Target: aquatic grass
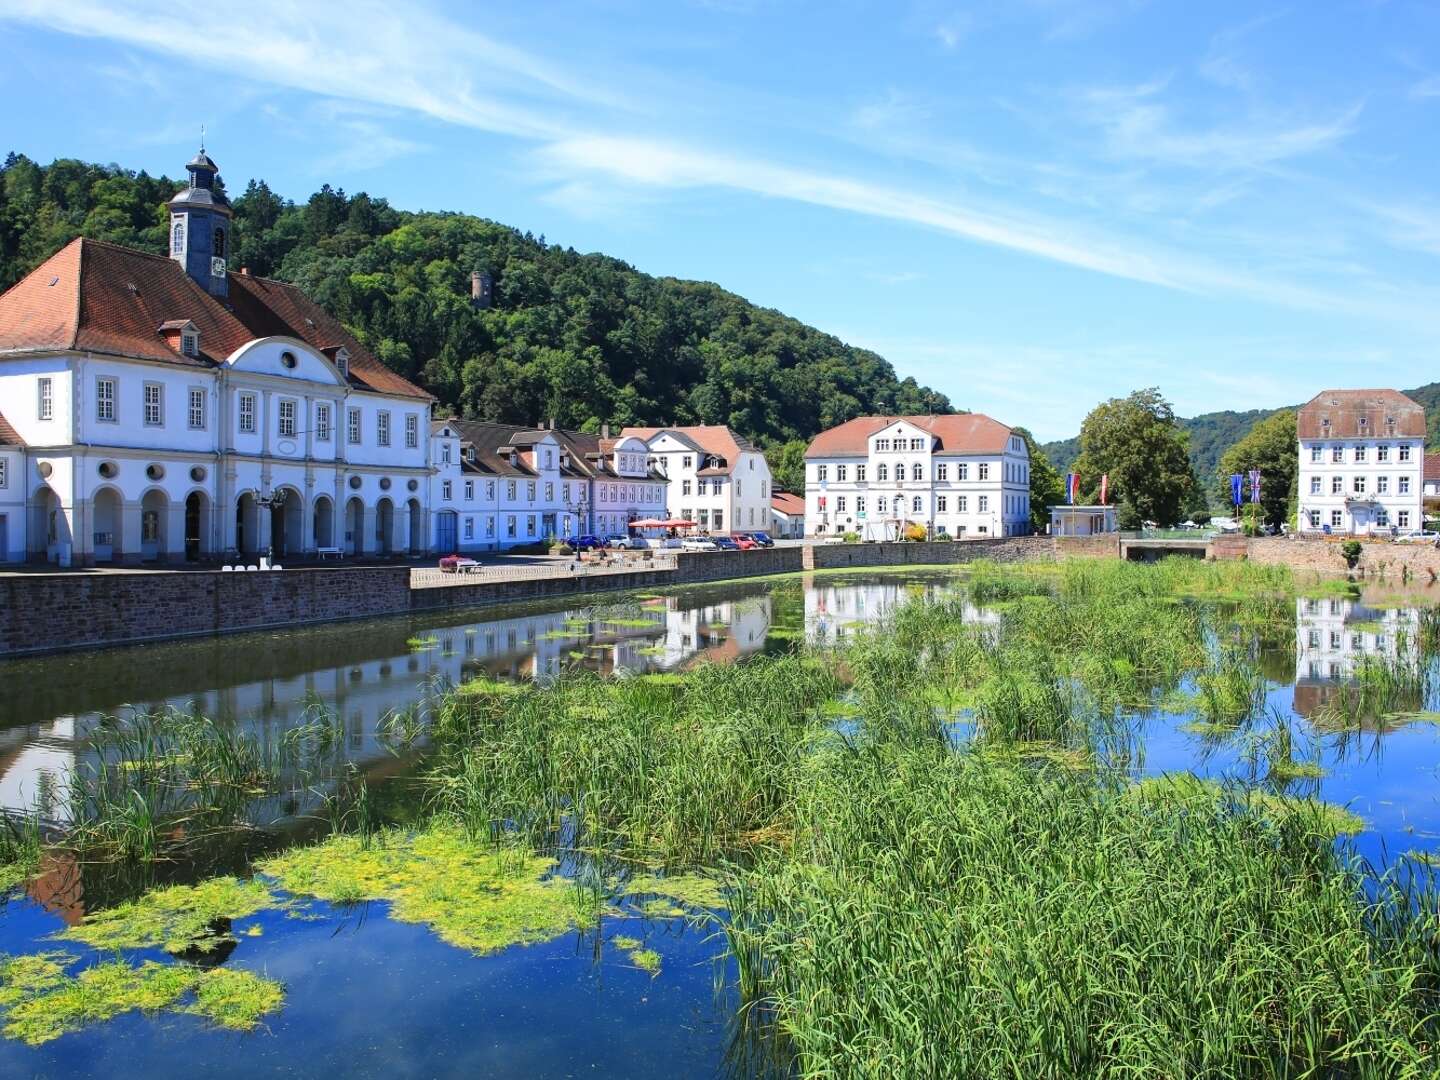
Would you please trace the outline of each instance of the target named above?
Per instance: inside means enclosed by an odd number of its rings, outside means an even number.
[[[871,744],[827,748],[805,790],[795,847],[736,877],[727,932],[745,1000],[770,1019],[773,1053],[805,1076],[1429,1076],[1435,1068],[1435,954],[1427,936],[1401,918],[1402,904],[1423,902],[1433,918],[1433,898],[1394,895],[1388,881],[1370,882],[1383,899],[1367,903],[1358,871],[1316,836],[1326,831],[1300,814],[1261,815],[1247,804],[1224,806],[1206,786],[1192,799],[1131,796],[1101,775],[1018,765],[981,752],[953,753],[931,747]],[[1374,918],[1396,921],[1382,934],[1366,929]]]

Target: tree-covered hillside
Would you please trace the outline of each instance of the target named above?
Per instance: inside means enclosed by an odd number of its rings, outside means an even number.
[[[870,411],[951,412],[946,398],[897,375],[887,360],[707,283],[652,277],[603,254],[581,254],[488,220],[455,213],[412,213],[393,209],[385,200],[324,187],[302,205],[280,198],[262,181],[251,181],[234,202],[231,267],[298,283],[335,314],[388,365],[432,391],[447,408],[472,418],[524,423],[553,418],[563,425],[595,430],[599,424],[725,423],[765,446],[801,438]],[[43,166],[12,153],[0,168],[0,289],[8,286],[79,234],[161,253],[167,236],[164,204],[181,182],[67,159]],[[494,305],[479,311],[469,301],[471,270],[493,274]]]
[[[1279,413],[1296,409],[1298,405],[1272,409],[1252,410],[1244,412],[1226,411],[1209,413],[1188,419],[1178,418],[1179,426],[1189,434],[1189,451],[1196,476],[1205,484],[1213,476],[1221,458],[1229,448],[1246,436],[1257,423]],[[1427,410],[1427,447],[1440,446],[1440,382],[1402,391]],[[1079,441],[1078,437],[1044,444],[1041,448],[1061,473],[1069,471],[1079,453]]]

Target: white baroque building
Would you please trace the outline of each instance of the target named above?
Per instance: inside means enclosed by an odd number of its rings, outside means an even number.
[[[443,554],[494,551],[557,537],[564,538],[579,534],[626,535],[629,521],[665,516],[666,479],[651,465],[645,441],[633,436],[610,437],[608,427],[599,436],[543,426],[534,427],[451,419],[431,422],[432,459],[436,470],[431,481],[430,504],[434,510],[433,550]]]
[[[668,481],[667,504],[670,517],[695,521],[698,531],[717,535],[770,529],[772,523],[771,512],[772,475],[762,452],[725,425],[693,425],[665,427],[626,427],[621,434],[643,440],[655,465]]]
[[[805,535],[822,536],[856,532],[866,539],[894,539],[912,524],[956,538],[1023,535],[1031,531],[1028,448],[1022,436],[1009,427],[981,414],[928,416],[872,416],[858,418],[817,435],[806,451]]]
[[[188,164],[189,185],[171,201],[170,257],[83,239],[74,240],[0,297],[0,500],[0,557],[71,565],[194,560],[273,551],[280,558],[335,548],[351,554],[419,553],[427,549],[430,396],[379,362],[335,320],[294,286],[231,271],[225,261],[232,212],[216,181],[217,167],[203,151]]]
[[[1323,391],[1301,408],[1297,415],[1299,466],[1298,495],[1298,528],[1303,533],[1367,534],[1379,531],[1413,531],[1423,526],[1422,493],[1426,423],[1423,407],[1397,391],[1385,389]]]

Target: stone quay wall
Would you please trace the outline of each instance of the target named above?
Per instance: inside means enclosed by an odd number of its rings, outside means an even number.
[[[456,610],[605,592],[642,590],[813,570],[964,563],[983,558],[1006,562],[1054,559],[1055,543],[1047,536],[932,543],[850,544],[781,547],[741,552],[678,553],[675,568],[585,576],[540,577],[412,589],[409,567],[320,567],[267,572],[166,571],[123,573],[0,574],[0,657],[92,648],[132,643],[443,610]]]
[[[1310,539],[1278,537],[1257,537],[1248,539],[1246,557],[1251,562],[1270,565],[1284,565],[1296,570],[1337,574],[1346,572],[1346,566],[1340,551],[1344,538]],[[1402,576],[1407,573],[1426,581],[1440,579],[1440,550],[1427,543],[1394,543],[1382,540],[1366,541],[1362,539],[1362,554],[1357,568],[1367,576]]]

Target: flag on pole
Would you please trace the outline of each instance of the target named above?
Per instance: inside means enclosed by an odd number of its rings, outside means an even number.
[[[1099,501],[1102,506],[1107,505],[1108,497],[1108,474],[1102,474],[1100,485]]]
[[[1066,492],[1067,502],[1073,506],[1076,502],[1078,497],[1079,487],[1079,477],[1078,473],[1067,473],[1066,482]]]
[[[1257,469],[1250,470],[1249,477],[1251,494],[1250,501],[1253,503],[1259,503],[1261,498],[1261,472]]]
[[[1242,501],[1242,487],[1244,478],[1241,474],[1237,473],[1231,475],[1230,479],[1231,483],[1232,501],[1234,505],[1238,508]]]

